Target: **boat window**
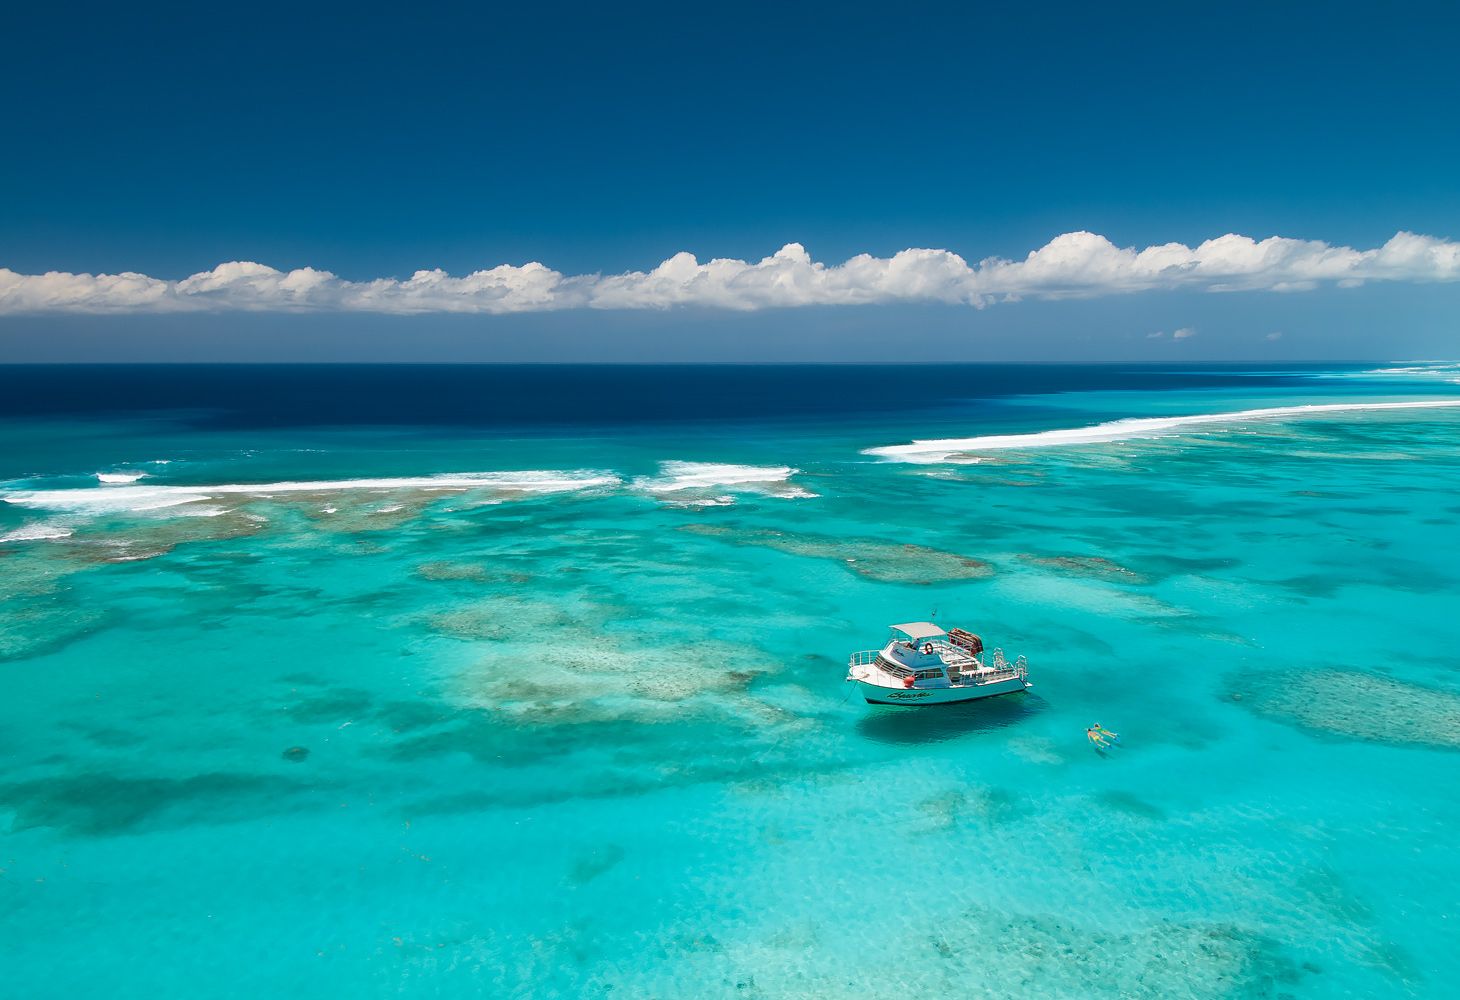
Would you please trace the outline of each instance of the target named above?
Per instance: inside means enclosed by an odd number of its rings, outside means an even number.
[[[877,658],[878,666],[885,671],[899,677],[911,676],[913,672],[907,668],[896,663],[883,656]]]

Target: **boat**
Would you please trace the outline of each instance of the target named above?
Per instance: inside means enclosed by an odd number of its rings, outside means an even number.
[[[983,642],[976,634],[957,628],[946,630],[929,621],[890,625],[891,636],[884,647],[851,653],[846,681],[855,683],[868,704],[919,705],[949,704],[1026,691],[1030,686],[1026,657],[1020,655],[1010,664],[1001,649],[997,649],[985,660]]]

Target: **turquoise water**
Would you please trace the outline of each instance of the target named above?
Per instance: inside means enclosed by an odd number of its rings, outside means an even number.
[[[1455,370],[1430,364],[1411,371],[1065,371],[1059,378],[970,371],[966,380],[1033,380],[1008,397],[940,387],[937,406],[784,406],[785,372],[673,373],[683,398],[640,416],[483,424],[456,414],[277,412],[266,390],[243,416],[167,399],[19,408],[0,424],[0,677],[0,937],[7,994],[16,996],[871,997],[945,996],[1448,996],[1460,968],[1460,685],[1456,657],[1460,535],[1460,408],[1348,409],[1176,425],[1114,440],[1022,447],[963,444],[888,457],[863,451],[925,439],[1036,434],[1134,417],[1460,398]],[[847,653],[881,643],[885,624],[933,615],[1031,661],[1030,694],[926,711],[865,706],[843,681]],[[796,375],[828,400],[918,392],[919,368]],[[599,369],[562,406],[670,373]],[[1123,734],[1116,750],[1095,752],[1083,732],[1095,720]],[[40,380],[52,395],[78,378],[126,379],[48,371]]]

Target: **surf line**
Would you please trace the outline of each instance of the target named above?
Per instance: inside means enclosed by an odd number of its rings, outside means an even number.
[[[1235,423],[1251,420],[1277,420],[1335,413],[1460,407],[1460,398],[1403,402],[1311,404],[1194,415],[1141,418],[1124,418],[1090,426],[1021,434],[995,435],[956,439],[916,440],[909,444],[864,449],[861,453],[894,461],[921,463],[937,463],[964,452],[1022,449],[1104,443],[1174,434],[1191,427]]]
[[[458,493],[479,490],[527,494],[554,494],[621,485],[618,475],[590,470],[560,471],[530,470],[517,471],[441,474],[433,476],[203,485],[164,484],[150,485],[126,484],[47,490],[22,490],[0,494],[0,501],[18,506],[87,512],[152,511],[215,499],[222,495],[239,495],[266,499],[273,496],[354,491],[410,491],[422,493]]]

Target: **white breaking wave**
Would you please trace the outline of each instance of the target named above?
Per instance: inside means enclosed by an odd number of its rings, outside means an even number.
[[[144,487],[120,485],[93,489],[18,491],[5,494],[0,499],[18,506],[41,509],[68,511],[81,514],[96,515],[130,512],[147,512],[166,509],[211,499],[211,495],[198,487],[152,486]]]
[[[1361,373],[1366,376],[1394,377],[1404,379],[1438,380],[1460,385],[1460,362],[1418,362],[1407,365],[1374,369]]]
[[[146,477],[147,473],[127,470],[128,471],[102,472],[96,473],[96,479],[103,484],[130,484]]]
[[[0,536],[0,542],[54,540],[68,537],[74,534],[70,529],[44,522],[39,522],[25,525],[15,530]]]
[[[1269,420],[1348,412],[1460,407],[1460,399],[1438,399],[1424,401],[1322,404],[1313,404],[1184,416],[1120,419],[1086,427],[1007,435],[993,435],[956,439],[920,440],[909,444],[866,449],[861,453],[894,461],[917,463],[938,463],[972,452],[1053,447],[1105,443],[1178,434],[1192,428],[1233,424],[1253,420]]]
[[[490,490],[505,493],[551,494],[618,485],[622,480],[608,473],[585,471],[524,471],[469,473],[417,477],[188,486],[152,485],[148,486],[120,485],[94,489],[18,491],[0,496],[5,502],[26,507],[94,514],[156,511],[228,496],[267,498],[279,495],[348,491],[391,491],[402,490],[452,492]]]
[[[787,466],[755,466],[721,463],[666,461],[660,463],[660,476],[636,479],[632,485],[641,491],[660,496],[684,493],[699,494],[712,492],[720,494],[727,489],[761,494],[786,499],[812,498],[817,495],[788,482],[800,470]],[[693,502],[697,505],[725,505],[733,501],[733,497],[717,495],[710,497],[700,497]]]
[[[698,489],[736,485],[776,483],[783,482],[800,470],[787,466],[753,466],[715,463],[668,461],[660,463],[661,476],[636,480],[635,485],[650,492],[673,492],[686,489]]]

